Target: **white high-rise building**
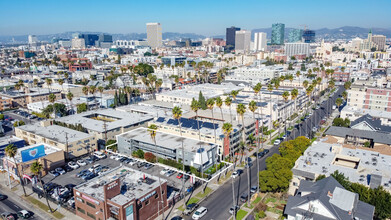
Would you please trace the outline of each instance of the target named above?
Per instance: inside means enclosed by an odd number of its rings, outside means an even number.
[[[153,48],[157,48],[162,47],[162,31],[161,24],[159,23],[147,23],[147,38],[148,46],[152,47]]]
[[[308,43],[285,43],[285,52],[288,57],[290,57],[296,55],[301,55],[305,54],[308,57],[310,54],[310,44]]]
[[[235,38],[235,52],[238,53],[245,53],[250,51],[251,39],[251,31],[243,30],[239,30],[241,31],[236,31]]]
[[[71,43],[72,47],[72,49],[84,49],[85,47],[85,39],[83,38],[73,38]]]
[[[267,47],[267,38],[266,40],[267,34],[263,32],[257,32],[259,33],[255,33],[254,38],[254,45],[253,49],[256,51],[266,51]]]
[[[29,35],[28,38],[28,42],[30,45],[33,44],[37,43],[38,41],[36,36],[34,35]]]

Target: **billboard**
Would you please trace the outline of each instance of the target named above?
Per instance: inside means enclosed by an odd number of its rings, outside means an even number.
[[[34,147],[21,151],[22,162],[27,162],[32,160],[37,159],[46,155],[45,152],[44,145],[39,145]]]

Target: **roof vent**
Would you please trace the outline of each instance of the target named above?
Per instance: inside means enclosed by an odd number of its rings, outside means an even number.
[[[328,190],[327,196],[331,198],[333,197],[333,194],[329,191]]]

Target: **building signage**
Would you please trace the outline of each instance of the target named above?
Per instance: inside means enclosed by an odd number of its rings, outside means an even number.
[[[87,196],[83,195],[82,194],[82,198],[83,198],[98,205],[99,205],[99,202]]]
[[[126,210],[126,220],[131,220],[135,219],[133,217],[133,205],[131,205],[127,207]]]
[[[153,192],[145,196],[145,197],[139,200],[142,202],[143,202],[151,197],[156,194],[156,191],[153,191]]]
[[[40,158],[46,155],[45,152],[44,145],[41,145],[34,147],[21,151],[22,162],[27,162],[36,159]]]
[[[109,183],[107,187],[107,190],[109,190],[113,188],[118,185],[118,181],[114,181],[116,182]]]

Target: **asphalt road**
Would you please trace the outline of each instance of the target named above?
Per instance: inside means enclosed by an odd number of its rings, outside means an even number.
[[[20,202],[20,200],[14,199],[10,193],[8,196],[8,193],[6,191],[0,190],[0,193],[3,194],[7,195],[8,197],[7,199],[0,201],[0,213],[7,212],[14,213],[15,215],[18,211],[25,210],[26,210],[34,212],[33,210],[29,210],[25,205]],[[34,213],[33,217],[29,219],[46,219],[44,218],[43,218],[36,213]]]
[[[229,208],[233,206],[232,185],[230,180],[216,190],[215,192],[202,202],[201,202],[199,206],[205,206],[208,210],[207,214],[201,219],[209,219],[213,220],[228,219],[232,216],[229,212]],[[304,121],[298,126],[299,130],[296,127],[291,133],[290,138],[295,138],[299,136],[301,131],[301,135],[304,136],[310,132],[314,126],[319,124],[323,117],[329,112],[331,116],[332,107],[335,103],[335,101],[344,90],[343,86],[338,88],[340,89],[331,97],[321,104],[321,108],[313,111],[313,115],[308,119]],[[234,185],[236,204],[241,205],[244,204],[239,201],[240,195],[248,192],[247,176],[247,172],[248,171],[244,170],[243,174],[234,180]],[[265,159],[270,156],[278,152],[278,146],[273,146],[268,154],[264,158],[259,159],[259,167],[260,171],[266,169]],[[257,167],[254,160],[254,165],[250,169],[250,178],[251,186],[257,185]],[[191,219],[191,214],[189,217],[185,217],[185,219]]]

